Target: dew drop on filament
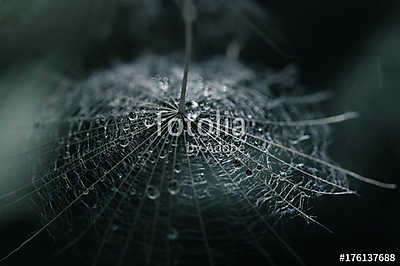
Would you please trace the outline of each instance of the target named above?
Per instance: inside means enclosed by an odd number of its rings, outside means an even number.
[[[135,113],[131,112],[128,114],[128,118],[131,122],[132,121],[136,120],[137,116]]]
[[[175,179],[171,180],[170,179],[168,186],[168,191],[171,195],[175,195],[178,194],[180,189],[178,181]]]
[[[159,189],[152,185],[148,185],[150,186],[147,186],[146,190],[146,194],[148,198],[153,200],[157,199],[160,195]]]
[[[179,166],[177,164],[174,169],[174,172],[178,174],[182,171],[181,170]]]

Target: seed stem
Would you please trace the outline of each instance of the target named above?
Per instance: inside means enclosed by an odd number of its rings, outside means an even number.
[[[192,24],[195,19],[196,15],[196,11],[194,6],[192,0],[184,0],[183,7],[183,18],[185,25],[185,56],[184,71],[182,83],[180,99],[178,112],[183,114],[185,110],[185,103],[187,86],[188,78],[189,67],[191,59],[192,41]]]

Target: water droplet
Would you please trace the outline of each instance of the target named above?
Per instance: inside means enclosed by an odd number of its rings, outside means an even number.
[[[119,145],[124,148],[128,146],[129,145],[129,141],[128,138],[124,137],[120,137],[119,141]]]
[[[251,176],[253,174],[251,170],[249,169],[246,170],[246,175],[249,176]]]
[[[128,118],[131,122],[132,121],[136,120],[137,116],[135,113],[131,112],[128,114]]]
[[[172,241],[177,239],[179,235],[179,233],[175,228],[171,228],[167,235],[167,239]]]
[[[159,156],[160,159],[165,159],[168,154],[168,150],[164,148],[163,149],[160,153]]]
[[[194,121],[200,116],[200,112],[192,112],[188,114],[188,119],[192,121]]]
[[[177,195],[175,194],[179,193],[180,188],[179,183],[176,179],[172,179],[174,180],[169,181],[168,188],[168,192],[172,195]]]
[[[190,108],[194,108],[192,109],[199,107],[199,106],[198,102],[194,101],[188,101],[186,104],[187,107]]]
[[[182,171],[181,170],[179,166],[177,164],[174,169],[174,172],[178,174]]]
[[[130,123],[128,121],[124,121],[126,122],[123,122],[122,126],[122,130],[126,132],[127,131],[130,129]]]
[[[165,77],[161,79],[158,85],[159,85],[159,88],[164,91],[168,90],[169,86],[169,79],[166,77]]]
[[[144,124],[146,128],[149,128],[153,126],[154,124],[154,122],[150,119],[145,119]]]
[[[153,200],[157,199],[160,195],[159,189],[152,185],[148,185],[146,189],[146,193],[148,198]]]
[[[256,168],[256,169],[260,171],[261,169],[262,171],[263,167],[261,164],[258,164]]]

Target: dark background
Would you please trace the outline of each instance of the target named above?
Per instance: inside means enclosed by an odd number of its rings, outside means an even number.
[[[359,0],[345,1],[322,1],[316,0],[298,1],[280,0],[276,1],[258,1],[263,10],[271,17],[272,23],[259,27],[266,32],[271,27],[270,36],[292,57],[286,58],[279,55],[255,33],[248,29],[248,37],[241,54],[241,60],[256,68],[268,67],[281,68],[291,63],[298,65],[300,81],[311,91],[330,90],[335,94],[324,106],[326,113],[331,114],[352,110],[360,112],[360,118],[333,126],[330,153],[331,157],[342,166],[383,181],[399,184],[400,162],[400,53],[400,7],[398,1]],[[164,2],[161,13],[154,18],[155,23],[146,28],[139,18],[135,26],[135,16],[141,12],[140,5],[135,9],[127,9],[125,5],[98,1],[61,1],[46,2],[34,12],[34,2],[21,1],[20,5],[10,9],[5,0],[0,3],[0,78],[8,81],[10,76],[23,80],[28,65],[43,62],[47,67],[71,78],[83,78],[98,68],[104,68],[116,61],[129,61],[145,51],[152,51],[163,54],[179,51],[183,48],[183,29],[176,6],[168,1]],[[358,189],[360,197],[321,197],[316,203],[314,211],[320,222],[333,230],[333,235],[321,229],[299,223],[282,225],[284,236],[308,265],[337,265],[339,253],[395,253],[400,261],[400,231],[399,192],[380,189],[351,180],[351,184]],[[9,250],[35,228],[35,221],[15,216],[0,227],[0,249]],[[43,263],[41,254],[51,253],[52,240],[45,234],[24,249],[23,259],[9,260],[9,264],[22,265],[29,262],[36,264]],[[195,40],[194,60],[201,60],[215,54],[223,53],[227,43],[227,38],[215,39],[209,42]],[[0,89],[0,105],[5,103],[16,88],[2,81]],[[283,264],[288,263],[286,258],[277,258]],[[132,27],[140,27],[139,31],[132,31]]]

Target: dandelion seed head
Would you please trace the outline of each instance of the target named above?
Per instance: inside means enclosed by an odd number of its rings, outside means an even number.
[[[91,258],[96,263],[118,260],[119,266],[134,261],[158,265],[163,261],[175,260],[183,264],[194,256],[211,264],[235,260],[231,250],[248,244],[262,246],[255,235],[272,229],[268,223],[287,217],[300,217],[306,221],[318,224],[311,214],[309,202],[321,194],[352,193],[344,174],[294,153],[284,147],[328,161],[326,152],[329,129],[325,123],[293,126],[296,121],[308,121],[320,115],[307,99],[295,101],[291,95],[275,95],[270,88],[272,77],[282,74],[271,70],[256,72],[236,62],[226,66],[224,58],[216,58],[203,63],[193,64],[189,81],[185,113],[178,113],[178,98],[183,70],[174,56],[162,57],[147,54],[133,63],[116,66],[112,69],[93,74],[88,80],[73,84],[64,84],[45,108],[45,115],[40,120],[42,125],[54,133],[56,141],[48,146],[52,155],[40,163],[49,166],[34,178],[35,200],[39,207],[45,224],[59,215],[63,217],[50,224],[53,231],[65,227],[67,242],[76,244],[89,230],[95,230],[99,240],[93,242]]]

